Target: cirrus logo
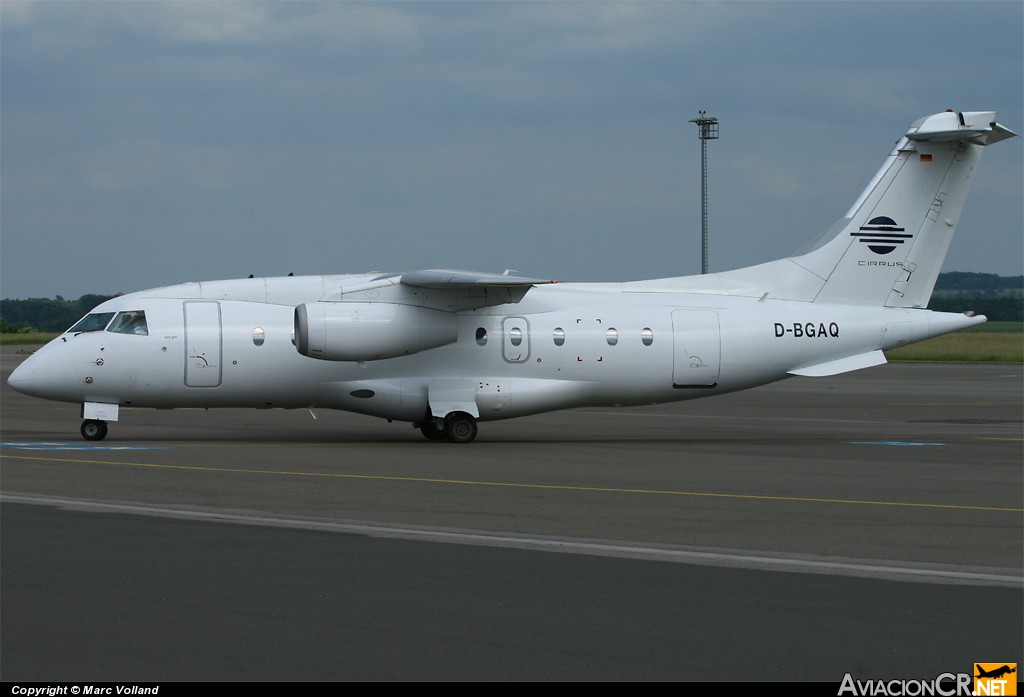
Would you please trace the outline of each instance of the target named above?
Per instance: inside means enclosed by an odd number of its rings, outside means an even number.
[[[894,219],[884,216],[873,217],[866,225],[860,227],[858,232],[851,232],[851,237],[855,238],[861,243],[865,243],[872,252],[879,255],[885,255],[890,253],[905,242],[911,240],[913,235],[906,232],[904,227],[899,227]]]

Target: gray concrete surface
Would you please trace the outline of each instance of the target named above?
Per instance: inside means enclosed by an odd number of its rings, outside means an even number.
[[[970,662],[1022,660],[1021,578],[1024,561],[1021,366],[890,365],[834,378],[793,380],[735,395],[667,406],[572,411],[481,425],[479,440],[469,446],[427,442],[411,427],[349,414],[269,411],[125,411],[102,444],[81,441],[77,406],[38,401],[2,388],[2,676],[3,680],[137,677],[156,679],[722,679],[729,666],[738,679],[813,679],[927,677],[928,671],[970,671]],[[53,628],[73,615],[78,625],[69,642],[98,629],[82,660],[55,650]],[[0,354],[4,381],[20,358],[10,346]]]

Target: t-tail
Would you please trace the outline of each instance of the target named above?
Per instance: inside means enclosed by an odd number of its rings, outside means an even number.
[[[808,247],[791,257],[753,267],[711,275],[732,294],[767,293],[766,297],[820,303],[833,303],[900,308],[926,308],[959,219],[985,146],[1017,135],[995,121],[995,112],[959,112],[947,111],[920,119],[911,126],[846,215]]]
[[[926,308],[945,258],[985,146],[1016,134],[995,122],[995,112],[946,112],[920,119],[912,125],[846,215],[831,229],[836,233],[820,247],[790,260],[826,281],[812,301],[909,308]]]

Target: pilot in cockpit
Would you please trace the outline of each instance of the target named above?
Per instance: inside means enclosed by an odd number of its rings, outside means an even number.
[[[107,330],[114,333],[141,335],[148,335],[148,328],[144,311],[140,311],[120,312]]]

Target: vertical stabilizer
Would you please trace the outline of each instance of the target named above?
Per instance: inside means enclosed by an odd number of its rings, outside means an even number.
[[[995,112],[947,112],[922,118],[911,127],[843,219],[835,226],[836,234],[818,248],[789,259],[825,281],[813,302],[860,304],[908,308],[926,307],[958,222],[984,146],[1015,135],[995,122]]]

